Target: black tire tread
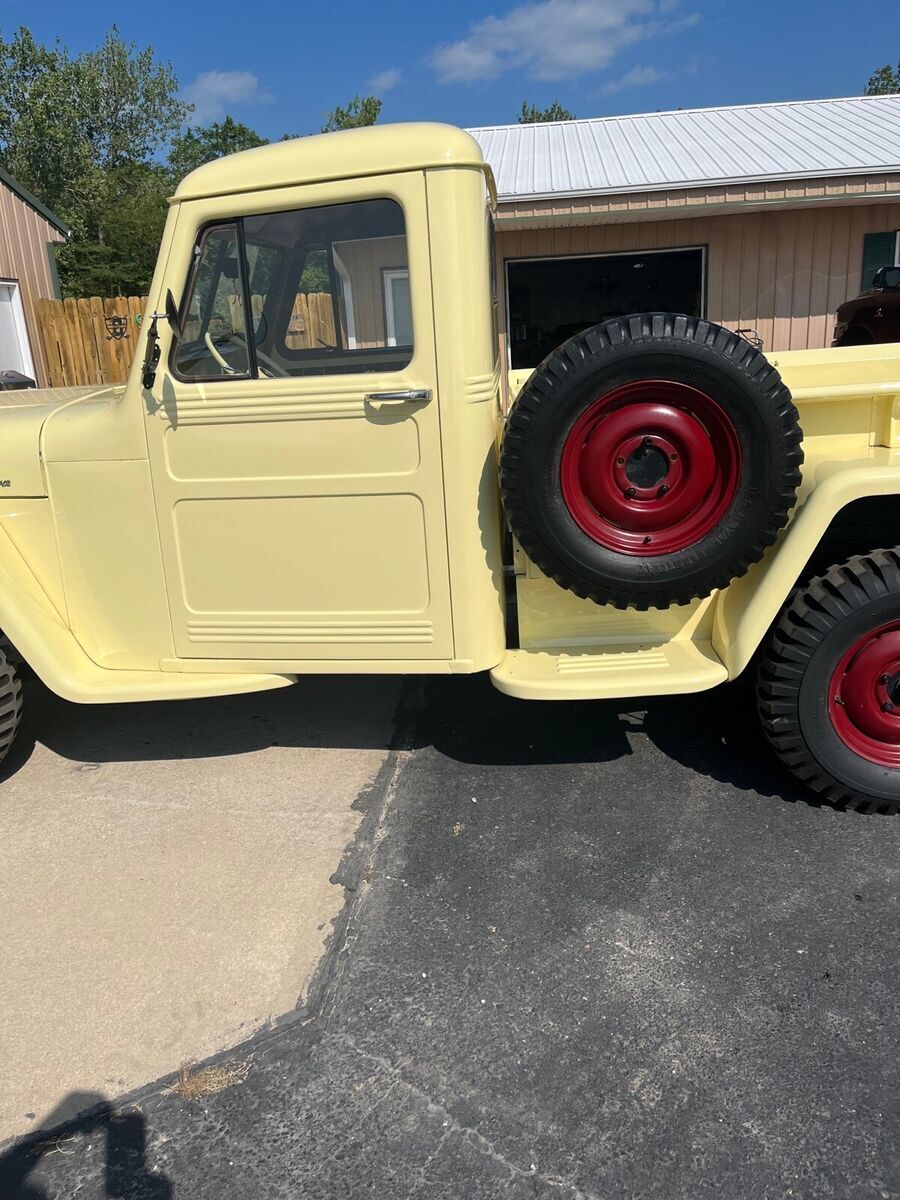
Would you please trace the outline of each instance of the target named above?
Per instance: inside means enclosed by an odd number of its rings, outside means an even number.
[[[891,814],[900,811],[900,797],[895,801],[877,799],[852,789],[823,769],[806,742],[795,712],[804,669],[825,635],[862,603],[891,594],[900,595],[900,546],[855,556],[810,581],[789,600],[771,634],[759,662],[757,682],[758,709],[765,733],[775,752],[793,774],[834,807],[864,812]]]
[[[13,743],[21,720],[23,704],[22,682],[12,658],[10,644],[0,637],[0,764],[5,758]]]
[[[558,348],[537,368],[519,394],[507,418],[500,455],[500,486],[509,526],[530,559],[546,575],[580,597],[619,608],[650,608],[646,597],[586,583],[574,575],[543,542],[533,527],[525,500],[527,481],[524,477],[523,458],[534,417],[540,407],[554,401],[557,391],[586,360],[625,342],[659,350],[673,343],[687,342],[710,347],[731,361],[755,387],[761,388],[781,427],[785,454],[780,487],[765,524],[717,573],[711,575],[706,590],[672,583],[653,596],[653,607],[683,604],[725,586],[758,562],[786,524],[800,483],[803,456],[799,414],[779,374],[762,353],[741,336],[705,320],[672,313],[643,313],[615,319],[582,331]]]

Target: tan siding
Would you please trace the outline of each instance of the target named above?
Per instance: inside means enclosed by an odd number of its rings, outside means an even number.
[[[405,235],[373,239],[364,239],[336,244],[335,248],[345,266],[351,282],[356,341],[358,347],[377,347],[386,345],[385,308],[383,281],[383,270],[407,267],[407,248]]]
[[[47,249],[48,243],[58,243],[64,240],[60,232],[0,181],[0,277],[7,280],[15,280],[19,283],[32,358],[35,365],[38,386],[49,386],[49,376],[36,318],[36,300],[54,297],[55,293]]]
[[[758,331],[767,350],[823,347],[830,343],[836,306],[859,292],[864,234],[900,228],[900,200],[851,206],[833,205],[668,220],[572,226],[568,229],[503,229],[502,217],[498,225],[497,243],[502,267],[509,258],[634,251],[691,246],[707,246],[707,317],[732,328],[752,327]],[[505,341],[505,317],[502,313],[502,329]]]

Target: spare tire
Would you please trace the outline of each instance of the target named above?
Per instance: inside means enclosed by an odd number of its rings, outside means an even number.
[[[663,608],[709,594],[744,573],[774,541],[795,501],[803,456],[797,410],[776,369],[744,338],[710,322],[676,314],[648,313],[608,321],[577,334],[551,354],[533,373],[510,410],[501,447],[499,476],[509,526],[532,561],[557,583],[582,597],[621,608]]]

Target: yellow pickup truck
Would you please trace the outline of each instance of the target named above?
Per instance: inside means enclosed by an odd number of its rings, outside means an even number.
[[[504,372],[498,340],[492,254],[493,179],[474,140],[458,129],[422,124],[349,131],[258,148],[210,163],[185,178],[172,200],[134,367],[125,388],[0,393],[0,758],[9,748],[21,715],[23,663],[61,697],[81,703],[189,698],[286,686],[309,672],[488,673],[499,690],[526,700],[619,698],[700,691],[755,670],[762,723],[785,764],[830,803],[889,811],[900,808],[900,347],[876,346],[764,355],[732,331],[677,313],[634,314],[577,333],[530,374]]]

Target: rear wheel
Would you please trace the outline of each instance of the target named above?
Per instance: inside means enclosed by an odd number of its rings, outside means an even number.
[[[831,804],[865,811],[900,812],[900,548],[853,557],[813,580],[793,597],[773,631],[760,665],[758,694],[761,717],[768,736],[777,753],[794,774]]]
[[[15,666],[8,657],[8,647],[0,638],[0,764],[6,756],[14,740],[22,716],[22,683]]]

